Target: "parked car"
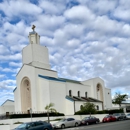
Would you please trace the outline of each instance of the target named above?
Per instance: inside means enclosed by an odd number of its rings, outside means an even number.
[[[106,115],[103,119],[102,121],[103,123],[108,122],[116,121],[117,120],[115,116],[111,115]]]
[[[123,113],[114,113],[113,115],[115,116],[117,120],[125,120],[126,119],[126,115]]]
[[[53,124],[53,128],[55,129],[56,128],[62,128],[63,129],[67,127],[76,127],[80,125],[81,123],[81,121],[79,120],[77,120],[73,118],[65,118],[63,119],[62,119],[59,121]]]
[[[130,119],[130,114],[129,112],[126,116],[127,119]]]
[[[87,125],[96,123],[96,124],[100,122],[99,118],[97,118],[93,116],[88,116],[90,117],[86,117],[82,119],[81,124],[82,125]]]
[[[15,128],[14,130],[28,130],[26,129],[33,130],[53,130],[53,128],[51,124],[46,122],[40,121],[35,121],[37,122],[32,122],[24,123]]]

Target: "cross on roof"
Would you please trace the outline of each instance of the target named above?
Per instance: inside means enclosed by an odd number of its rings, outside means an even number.
[[[37,26],[33,25],[32,26],[32,30],[35,31],[35,27]]]

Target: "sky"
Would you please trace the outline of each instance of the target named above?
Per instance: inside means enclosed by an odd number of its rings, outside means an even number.
[[[49,51],[49,57],[52,70],[56,70],[58,72],[58,76],[62,78],[66,78],[81,81],[86,80],[92,78],[99,77],[103,79],[105,83],[105,87],[110,88],[112,92],[112,96],[114,96],[116,92],[120,92],[122,94],[128,94],[130,98],[130,0],[36,0],[0,0],[0,105],[7,99],[14,100],[14,96],[13,91],[16,86],[16,75],[21,67],[22,65],[22,57],[21,52],[23,48],[29,44],[28,35],[32,31],[31,26],[34,24],[36,27],[36,31],[40,36],[40,44],[47,47]]]

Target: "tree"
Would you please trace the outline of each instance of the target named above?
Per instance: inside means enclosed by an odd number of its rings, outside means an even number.
[[[81,104],[80,111],[78,111],[74,114],[91,114],[89,115],[94,114],[96,113],[96,107],[95,109],[96,106],[92,103],[91,103],[87,102],[89,103],[84,103],[82,106]]]
[[[91,113],[89,114],[94,113],[96,112],[96,107],[95,109],[96,106],[92,103],[84,103],[83,108],[82,106],[81,110]]]
[[[51,103],[47,105],[46,104],[45,110],[47,110],[48,122],[50,122],[49,116],[49,112],[57,112],[56,109],[53,108],[54,104],[55,103]]]
[[[113,100],[112,101],[113,104],[118,104],[121,110],[121,105],[122,101],[126,101],[127,98],[128,100],[128,96],[129,95],[125,94],[116,93]]]

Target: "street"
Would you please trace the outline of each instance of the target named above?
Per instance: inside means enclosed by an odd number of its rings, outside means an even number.
[[[70,128],[66,128],[65,130],[130,130],[130,120],[123,120],[125,121],[120,121],[107,123],[93,124],[95,125],[82,126]]]

